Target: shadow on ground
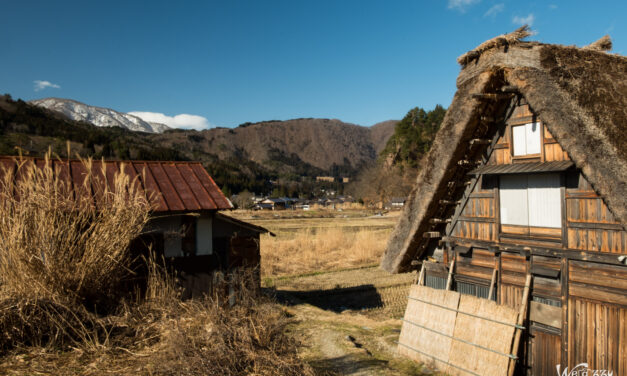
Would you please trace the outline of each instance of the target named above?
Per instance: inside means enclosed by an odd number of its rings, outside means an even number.
[[[307,303],[322,309],[337,312],[342,312],[346,310],[359,310],[383,307],[383,302],[379,293],[374,285],[370,284],[365,285],[321,290],[309,290],[305,291],[291,290],[272,290],[267,292],[274,295],[279,302],[290,306],[305,303]]]
[[[356,359],[356,357],[351,355],[345,355],[337,357],[319,360],[310,362],[310,365],[320,372],[338,373],[344,375],[360,374],[366,371],[371,371],[374,369],[384,369],[387,367],[388,361],[373,358],[367,359]]]

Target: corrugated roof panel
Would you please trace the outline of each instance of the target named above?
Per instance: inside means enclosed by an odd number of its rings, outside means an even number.
[[[105,189],[107,182],[105,177],[105,173],[104,169],[105,167],[101,161],[93,161],[92,164],[91,173],[92,177],[91,182],[92,191],[94,196],[94,199],[97,204],[102,203]]]
[[[173,184],[174,188],[184,205],[186,210],[200,210],[201,208],[190,188],[181,174],[176,164],[163,164],[162,166],[172,184]]]
[[[477,168],[469,172],[469,174],[476,175],[510,174],[534,173],[553,172],[558,172],[565,171],[573,167],[574,163],[571,161],[553,161],[551,162],[544,162],[522,163],[498,165],[485,165]]]
[[[177,166],[183,178],[184,178],[202,209],[209,210],[218,209],[215,203],[209,194],[204,188],[202,184],[188,164],[178,164]]]
[[[218,209],[231,209],[232,207],[230,203],[226,198],[222,192],[200,163],[196,163],[189,165],[193,170],[205,189],[211,196],[216,203]]]
[[[88,173],[87,169],[84,164],[80,161],[70,161],[70,167],[72,183],[76,198],[87,199],[92,200],[91,190],[91,186],[88,180]]]
[[[129,183],[137,190],[139,194],[144,196],[145,198],[145,193],[143,188],[142,183],[138,176],[137,172],[136,172],[132,162],[124,162],[122,163],[124,172],[129,176]]]
[[[147,198],[152,201],[153,206],[153,210],[157,211],[162,212],[168,211],[169,209],[165,200],[162,194],[150,169],[146,163],[134,163],[133,166],[140,178],[143,183],[145,191],[147,194]]]
[[[148,167],[149,167],[162,194],[167,204],[169,211],[182,211],[186,209],[183,203],[179,197],[174,187],[170,181],[161,163],[148,163]]]
[[[15,164],[14,162],[9,159],[2,158],[1,160],[0,158],[0,179],[5,179],[5,174],[9,174],[12,176],[14,172]]]
[[[59,187],[61,195],[69,195],[73,194],[73,193],[69,170],[69,162],[65,161],[60,161],[56,160],[58,161],[54,161],[53,166],[54,173],[57,178],[59,182]]]
[[[115,191],[115,178],[124,164],[124,171],[132,181],[136,181],[139,186],[152,201],[154,211],[160,212],[177,211],[217,210],[233,208],[229,202],[201,164],[196,162],[133,162],[106,161],[103,166],[102,161],[93,161],[91,165],[91,178],[85,186],[85,179],[89,176],[87,168],[82,161],[76,160],[68,161],[55,159],[52,163],[54,173],[64,187],[65,194],[73,194],[77,197],[83,197],[87,195],[90,200],[94,199],[100,203],[105,187],[111,191]],[[0,165],[12,172],[17,165],[29,166],[34,163],[42,169],[45,165],[45,160],[40,158],[23,158],[19,163],[15,157],[0,157]]]
[[[108,187],[111,192],[116,192],[115,180],[115,176],[119,169],[118,162],[114,161],[105,161],[105,175],[107,182]]]

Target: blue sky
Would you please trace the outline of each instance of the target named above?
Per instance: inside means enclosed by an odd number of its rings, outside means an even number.
[[[447,0],[417,1],[323,1],[208,1],[186,2],[162,1],[21,1],[3,1],[0,24],[3,46],[0,50],[0,92],[27,100],[52,96],[72,99],[125,112],[163,113],[163,121],[186,127],[233,126],[246,122],[303,117],[335,118],[364,126],[390,119],[400,119],[412,107],[432,108],[437,104],[448,106],[455,91],[455,79],[459,72],[456,57],[487,39],[513,30],[526,21],[537,34],[532,39],[544,42],[582,46],[610,33],[614,43],[614,52],[627,55],[627,2]],[[196,115],[191,117],[174,117],[181,114]]]

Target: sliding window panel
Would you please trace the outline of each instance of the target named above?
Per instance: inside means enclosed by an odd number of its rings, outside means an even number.
[[[513,149],[513,156],[522,156],[527,154],[526,141],[526,125],[521,125],[512,127]]]
[[[529,226],[528,215],[528,207],[527,186],[528,182],[527,175],[502,175],[500,178],[500,191],[499,195],[500,201],[500,216],[502,224]]]
[[[541,153],[541,140],[540,125],[539,121],[534,123],[525,124],[526,154],[537,154]]]
[[[536,174],[528,176],[528,195],[529,217],[529,226],[542,227],[561,228],[562,224],[561,211],[560,178],[560,174]]]

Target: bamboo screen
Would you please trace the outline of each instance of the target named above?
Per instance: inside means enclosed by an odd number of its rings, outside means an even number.
[[[399,353],[417,361],[433,366],[452,375],[507,375],[518,312],[510,307],[499,305],[495,302],[466,295],[461,295],[457,292],[434,289],[426,286],[412,285],[399,340]]]

